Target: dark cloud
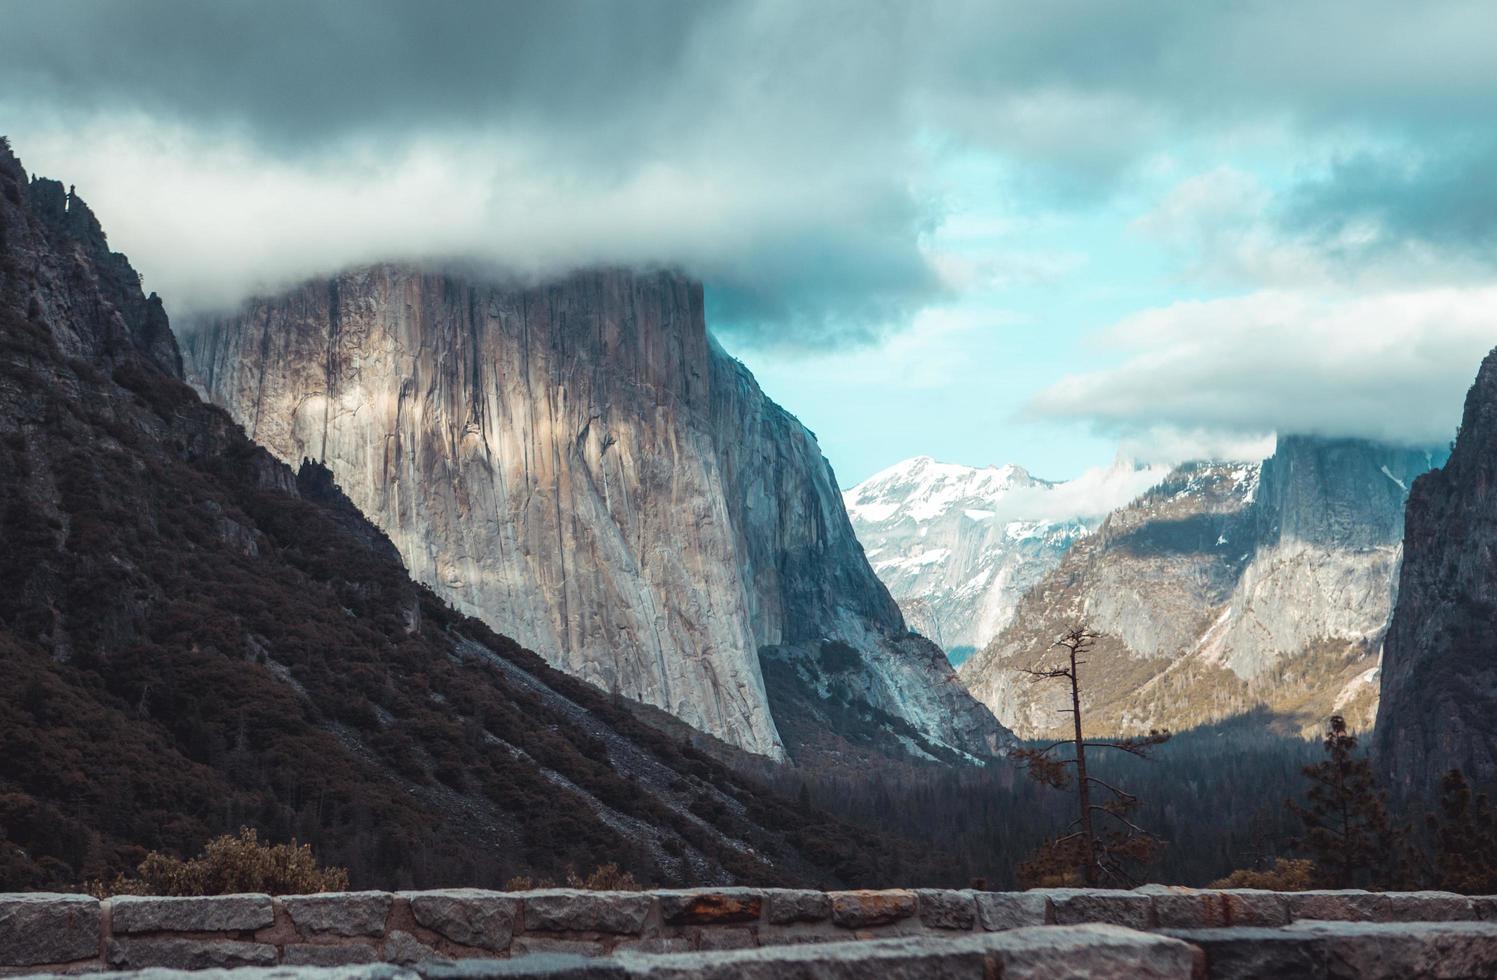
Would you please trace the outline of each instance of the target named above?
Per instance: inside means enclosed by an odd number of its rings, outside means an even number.
[[[1012,163],[1012,192],[1057,203],[1097,201],[1136,165],[1183,135],[1267,121],[1309,132],[1361,127],[1431,147],[1497,115],[1497,9],[1486,3],[1409,4],[1378,0],[1118,3],[843,0],[676,0],[520,2],[353,0],[50,0],[7,6],[0,36],[0,116],[22,152],[69,163],[58,175],[91,191],[148,273],[188,305],[220,301],[303,272],[394,254],[476,254],[514,267],[553,268],[602,261],[682,265],[710,280],[717,323],[746,337],[822,346],[868,339],[939,294],[940,283],[920,240],[941,209],[926,187],[931,154],[978,149]],[[1414,187],[1349,164],[1304,209],[1308,221],[1375,206],[1390,227],[1422,218]],[[1451,232],[1478,230],[1451,183],[1447,200],[1427,197]],[[170,180],[183,188],[175,198],[146,186]]]
[[[1370,254],[1423,246],[1471,254],[1489,265],[1497,260],[1492,250],[1497,241],[1497,142],[1487,133],[1479,141],[1455,140],[1440,153],[1360,154],[1337,162],[1328,176],[1299,185],[1286,199],[1280,218],[1289,229],[1314,237],[1324,248],[1347,259],[1358,260]]]

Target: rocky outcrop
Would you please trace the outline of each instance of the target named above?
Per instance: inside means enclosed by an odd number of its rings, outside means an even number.
[[[1018,670],[1045,658],[1049,644],[1069,623],[1085,623],[1102,635],[1088,661],[1085,684],[1087,718],[1099,731],[1191,726],[1267,706],[1280,728],[1312,732],[1335,710],[1366,726],[1373,719],[1379,651],[1392,606],[1402,535],[1402,505],[1409,483],[1435,461],[1431,453],[1358,441],[1286,436],[1263,464],[1191,463],[1134,503],[1110,516],[1097,533],[1079,542],[1055,571],[1027,594],[1009,628],[961,669],[972,691],[1020,734],[1051,730],[1063,692],[1036,685]]]
[[[387,265],[350,271],[185,329],[189,378],[283,459],[324,460],[357,506],[388,533],[414,574],[459,608],[513,634],[564,669],[611,691],[664,708],[688,723],[757,753],[783,754],[759,665],[760,650],[837,638],[860,649],[877,704],[920,725],[928,737],[964,753],[986,753],[1004,733],[972,706],[949,672],[903,655],[901,613],[869,569],[846,518],[831,472],[808,430],[764,396],[747,371],[713,344],[704,327],[701,286],[674,274],[594,271],[537,287]],[[943,710],[916,713],[901,706],[933,698]]]
[[[1447,463],[1415,480],[1408,502],[1398,599],[1386,641],[1375,749],[1381,766],[1398,791],[1421,791],[1433,785],[1447,768],[1460,767],[1477,785],[1490,784],[1497,775],[1497,589],[1497,353],[1487,356],[1466,399],[1461,425]]]

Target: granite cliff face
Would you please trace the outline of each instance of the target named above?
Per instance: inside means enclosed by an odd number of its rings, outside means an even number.
[[[1462,423],[1447,463],[1415,480],[1408,501],[1399,594],[1385,646],[1375,752],[1392,785],[1401,792],[1427,790],[1447,768],[1459,767],[1480,786],[1497,779],[1497,589],[1497,353],[1488,354],[1466,399]]]
[[[355,503],[391,536],[413,573],[460,609],[512,634],[572,674],[657,707],[751,751],[779,757],[785,751],[764,687],[759,652],[843,640],[863,652],[862,700],[914,723],[937,743],[976,754],[992,750],[1004,733],[964,692],[953,676],[904,653],[900,611],[869,569],[843,511],[832,473],[807,429],[765,397],[747,371],[715,345],[704,329],[701,286],[671,273],[588,272],[536,287],[385,265],[355,270],[249,304],[231,316],[189,325],[183,339],[189,379],[281,458],[325,460]]]
[[[1355,441],[1288,436],[1280,439],[1275,455],[1261,464],[1189,463],[1139,500],[1108,517],[1097,533],[1077,543],[1055,571],[1027,594],[1009,628],[961,669],[973,692],[1021,735],[1051,731],[1060,692],[1034,686],[1018,669],[1044,659],[1054,638],[1069,623],[1084,622],[1103,635],[1088,664],[1088,717],[1099,731],[1194,725],[1265,707],[1285,729],[1312,731],[1334,710],[1365,726],[1373,720],[1379,650],[1391,610],[1401,546],[1403,502],[1409,483],[1432,464],[1428,453]]]

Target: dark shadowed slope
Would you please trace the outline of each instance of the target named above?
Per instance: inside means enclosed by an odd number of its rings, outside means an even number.
[[[1466,399],[1462,423],[1448,463],[1413,483],[1406,514],[1404,553],[1398,599],[1385,646],[1376,740],[1379,759],[1396,789],[1419,791],[1435,783],[1444,770],[1457,765],[1478,783],[1497,781],[1497,353],[1487,356]]]
[[[100,226],[83,202],[52,180],[29,181],[7,145],[0,144],[0,828],[0,889],[59,886],[128,866],[148,847],[186,852],[216,833],[245,824],[312,843],[325,860],[350,866],[357,885],[499,884],[519,871],[550,874],[616,860],[645,880],[676,882],[865,880],[885,846],[820,814],[784,803],[646,724],[593,687],[552,670],[538,657],[453,611],[407,576],[390,541],[360,515],[317,464],[294,471],[251,442],[225,412],[203,403],[183,381],[177,349],[159,299],[144,296],[126,259],[109,251]]]

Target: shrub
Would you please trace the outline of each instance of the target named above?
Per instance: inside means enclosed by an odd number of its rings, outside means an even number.
[[[99,898],[118,895],[203,896],[239,893],[298,894],[347,890],[348,872],[341,868],[319,868],[309,845],[260,843],[255,829],[242,828],[238,835],[223,835],[206,843],[202,856],[186,861],[153,851],[140,863],[135,877],[118,876],[111,882],[93,882],[89,890]]]
[[[1278,858],[1271,870],[1258,870],[1240,869],[1210,884],[1215,888],[1247,888],[1280,891],[1303,891],[1312,888],[1316,870],[1313,862],[1309,859],[1290,859]]]
[[[621,870],[617,863],[609,862],[598,867],[586,877],[581,876],[569,867],[565,875],[565,887],[576,889],[598,891],[640,891],[642,887],[630,872]],[[506,891],[526,891],[558,887],[554,880],[543,877],[538,878],[527,875],[519,875],[509,879],[504,886]]]

